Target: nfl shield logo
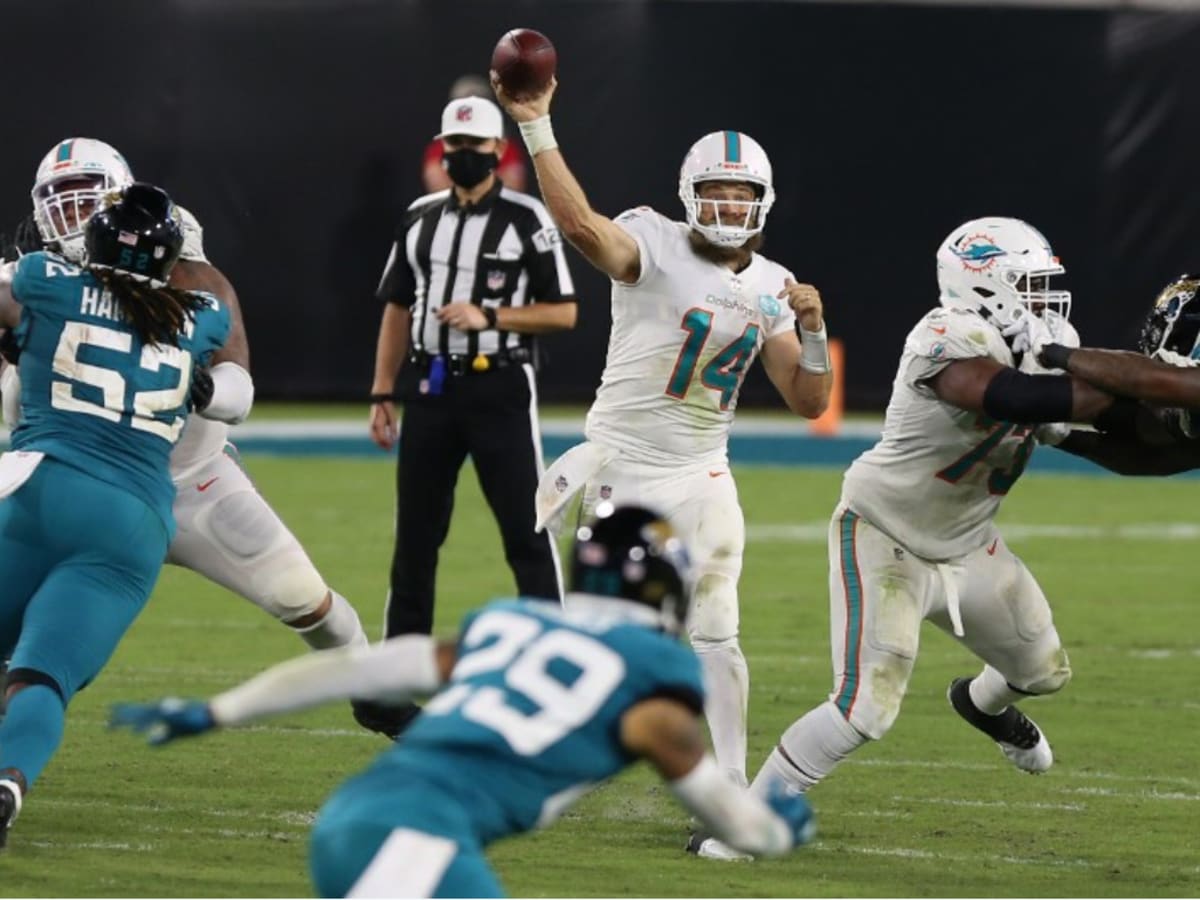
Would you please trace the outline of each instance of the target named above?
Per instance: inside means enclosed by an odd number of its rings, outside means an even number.
[[[554,485],[558,493],[564,492],[568,486],[568,481],[564,475],[559,475],[556,479]]]
[[[506,273],[502,270],[490,270],[487,275],[486,282],[487,289],[490,291],[498,291],[504,287],[506,280]]]
[[[612,493],[612,489],[610,485],[601,485],[599,491],[599,495],[602,500],[610,500]]]

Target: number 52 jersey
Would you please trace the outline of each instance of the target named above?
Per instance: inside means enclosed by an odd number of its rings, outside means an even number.
[[[168,456],[184,425],[194,362],[204,363],[212,351],[223,345],[229,330],[229,310],[211,295],[178,337],[178,345],[146,345],[124,319],[119,304],[92,274],[49,252],[36,252],[20,257],[13,275],[12,293],[23,309],[15,335],[21,347],[21,420],[12,437],[13,449],[38,451],[138,496],[162,518],[169,532],[173,533],[172,507],[175,492],[168,473]]]
[[[758,254],[740,274],[700,256],[690,247],[688,226],[644,207],[623,212],[615,221],[637,242],[642,267],[636,284],[612,283],[612,328],[602,381],[586,421],[587,439],[622,451],[624,460],[659,465],[714,465],[726,462],[728,434],[745,374],[766,340],[794,328],[795,317],[787,303],[777,298],[791,272]]]
[[[1014,366],[1014,356],[997,329],[972,309],[936,308],[925,315],[908,336],[893,387],[881,440],[852,464],[845,474],[842,501],[917,556],[936,561],[958,558],[987,543],[990,528],[999,504],[1023,471],[1034,448],[1034,433],[1028,426],[994,420],[940,401],[928,382],[954,361],[986,356],[1006,366]]]

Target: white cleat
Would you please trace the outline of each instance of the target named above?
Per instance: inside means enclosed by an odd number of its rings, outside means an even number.
[[[701,834],[694,834],[689,841],[686,849],[690,852],[701,858],[732,862],[746,862],[755,859],[752,855],[736,850],[714,837],[708,837]]]
[[[1026,746],[1000,741],[996,743],[1008,759],[1021,770],[1034,774],[1040,774],[1050,769],[1053,763],[1053,753],[1050,745],[1041,731],[1032,720],[1022,714],[1022,717],[1032,731],[1036,733],[1036,741],[1029,747],[1027,741],[1022,741]]]

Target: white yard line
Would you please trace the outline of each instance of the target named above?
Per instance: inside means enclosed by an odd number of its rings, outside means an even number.
[[[1112,862],[1077,859],[1035,858],[983,853],[957,854],[902,847],[874,847],[837,844],[833,845],[818,841],[808,847],[801,852],[824,852],[834,854],[853,854],[892,857],[940,862],[966,863],[975,869],[980,863],[998,863],[1017,866],[1085,868],[1102,868],[1110,866]]]
[[[1070,803],[1050,803],[1026,801],[996,801],[925,796],[926,797],[916,797],[893,795],[890,800],[900,803],[915,803],[959,807],[982,808],[1029,809],[1079,812],[1087,810],[1086,804]]]
[[[1066,524],[1006,523],[1000,522],[998,526],[1001,534],[1010,542],[1034,539],[1091,540],[1100,539],[1190,541],[1200,538],[1200,522],[1170,522],[1128,523],[1110,526]],[[829,526],[828,519],[796,523],[754,523],[746,525],[746,537],[749,542],[806,543],[825,543]]]
[[[1042,777],[1046,779],[1065,778],[1122,781],[1134,783],[1153,784],[1157,783],[1178,785],[1186,787],[1200,788],[1200,779],[1177,776],[1129,775],[1118,773],[1072,769],[1058,766]],[[893,759],[855,759],[851,758],[843,764],[850,766],[865,766],[885,768],[917,768],[942,770],[946,769],[962,771],[992,771],[1009,765],[998,760],[996,764],[970,763],[959,763],[944,761]]]

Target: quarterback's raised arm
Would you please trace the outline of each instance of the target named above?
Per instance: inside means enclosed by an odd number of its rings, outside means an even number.
[[[593,210],[582,188],[568,167],[554,137],[549,114],[550,102],[557,85],[556,78],[538,95],[518,100],[507,93],[493,71],[491,81],[499,103],[518,124],[534,166],[543,200],[560,231],[594,266],[616,281],[630,283],[638,281],[641,265],[639,248],[635,240],[609,218]]]
[[[268,716],[305,709],[336,700],[351,699],[398,703],[435,692],[448,677],[457,656],[454,643],[439,643],[426,635],[405,635],[365,647],[343,647],[287,661],[206,702],[171,698],[147,704],[119,704],[113,707],[111,725],[146,733],[151,743],[160,744],[178,737],[197,734],[216,728],[243,725]]]
[[[778,298],[787,302],[796,316],[796,329],[774,335],[764,343],[762,357],[764,369],[792,412],[807,418],[817,418],[827,410],[833,385],[833,378],[820,295],[815,287],[787,278]]]
[[[660,697],[642,701],[629,709],[621,719],[621,742],[630,751],[653,765],[683,805],[705,823],[720,840],[739,850],[757,855],[771,856],[780,855],[811,839],[816,830],[811,809],[802,795],[775,794],[766,802],[731,780],[707,752],[697,713],[677,700]]]

